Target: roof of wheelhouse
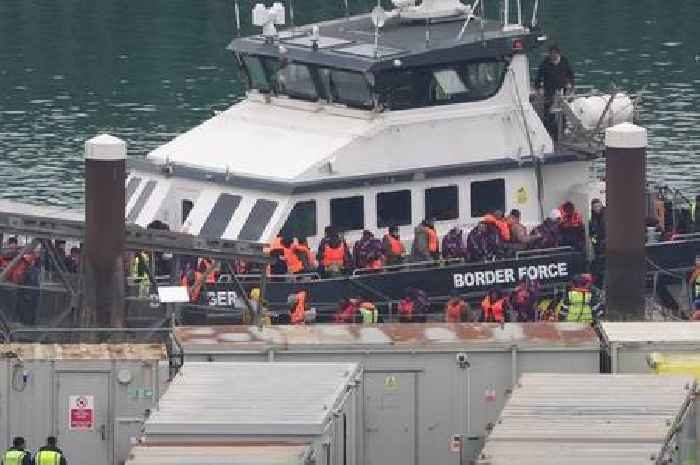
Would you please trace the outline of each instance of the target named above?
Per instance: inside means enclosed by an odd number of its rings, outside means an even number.
[[[502,57],[513,53],[513,39],[519,37],[526,39],[524,45],[526,49],[534,44],[534,34],[523,28],[504,29],[501,21],[476,19],[471,21],[461,39],[459,35],[467,15],[453,16],[430,20],[430,24],[424,20],[407,20],[398,16],[387,19],[380,33],[379,54],[375,53],[374,39],[375,29],[369,14],[364,14],[280,31],[278,41],[266,42],[264,36],[258,35],[234,39],[227,47],[234,52],[275,57],[280,56],[280,46],[284,47],[289,59],[299,61],[364,72],[375,72],[394,67],[394,60],[400,59],[404,67],[420,66],[474,58]],[[310,37],[313,26],[319,26],[318,50],[313,48]]]

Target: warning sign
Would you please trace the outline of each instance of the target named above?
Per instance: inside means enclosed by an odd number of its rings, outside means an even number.
[[[88,395],[76,395],[69,397],[69,430],[74,431],[92,431],[94,428],[94,396]]]
[[[393,375],[390,375],[385,378],[385,382],[384,384],[386,389],[393,390],[398,389],[398,386],[399,387],[397,378]]]

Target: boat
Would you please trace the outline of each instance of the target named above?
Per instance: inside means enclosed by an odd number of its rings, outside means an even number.
[[[517,208],[528,228],[541,223],[549,211],[571,200],[588,220],[588,206],[593,198],[604,198],[604,186],[594,174],[594,163],[604,148],[593,137],[608,125],[634,117],[633,99],[622,94],[562,100],[561,112],[569,117],[568,129],[554,142],[531,101],[530,57],[546,40],[537,26],[537,4],[527,11],[519,1],[504,0],[500,17],[486,17],[481,1],[468,5],[456,0],[394,0],[391,11],[378,6],[370,12],[297,27],[283,4],[256,5],[251,14],[260,34],[235,38],[228,46],[248,85],[244,99],[149,153],[143,160],[131,160],[127,185],[127,221],[145,226],[157,220],[176,230],[209,238],[269,243],[278,235],[306,238],[312,250],[317,247],[327,224],[339,229],[348,243],[358,240],[365,229],[382,238],[388,226],[398,226],[406,247],[412,242],[415,224],[431,218],[440,237],[454,227],[470,230],[486,213]],[[480,263],[450,262],[410,263],[377,271],[357,270],[343,277],[329,278],[314,274],[270,279],[264,292],[268,301],[284,306],[288,294],[306,287],[317,304],[357,293],[381,301],[397,300],[410,285],[426,289],[431,297],[444,298],[453,292],[476,295],[493,285],[511,286],[522,276],[531,276],[547,287],[561,286],[588,267],[585,253],[560,248],[530,251],[500,260]],[[665,269],[692,269],[697,244],[692,236],[682,253],[656,246],[649,250],[654,263]],[[228,283],[217,283],[216,289],[227,289]],[[666,257],[662,265],[655,257]]]

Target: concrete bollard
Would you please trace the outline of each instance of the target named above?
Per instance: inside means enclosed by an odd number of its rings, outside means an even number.
[[[123,327],[125,318],[124,298],[125,288],[123,257],[125,241],[125,187],[126,165],[126,143],[122,140],[104,133],[85,142],[85,214],[86,236],[85,240],[84,295],[81,323],[83,327]]]
[[[647,129],[628,123],[623,123],[607,129],[605,134],[606,154],[606,237],[606,307],[609,320],[640,320],[644,319],[646,263],[645,238],[645,200]]]

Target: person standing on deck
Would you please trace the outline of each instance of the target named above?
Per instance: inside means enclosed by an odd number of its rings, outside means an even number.
[[[573,70],[568,61],[562,54],[557,44],[550,46],[548,55],[539,67],[535,81],[535,87],[539,95],[544,97],[543,121],[546,128],[555,141],[558,139],[556,132],[556,122],[551,112],[555,96],[557,92],[562,91],[566,93],[572,93],[575,83],[575,76]]]

